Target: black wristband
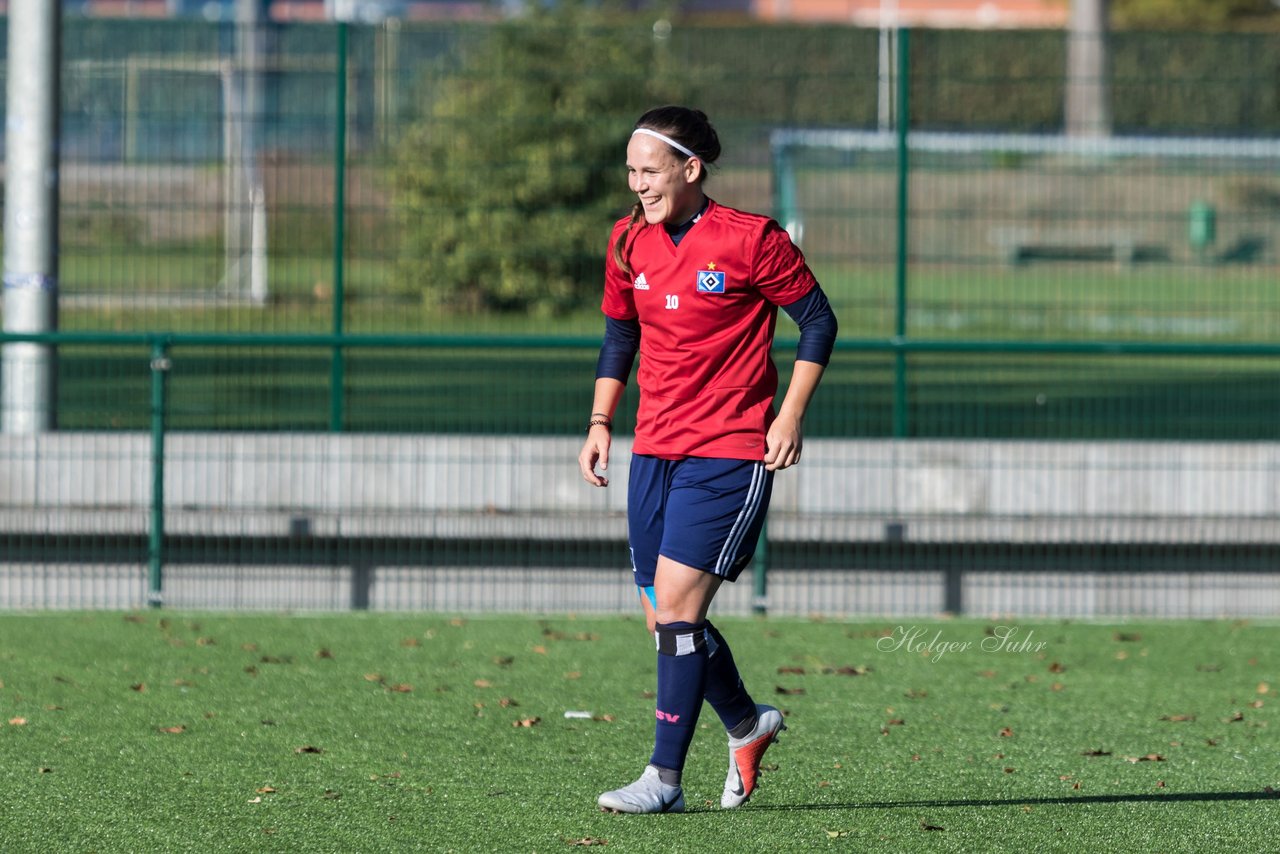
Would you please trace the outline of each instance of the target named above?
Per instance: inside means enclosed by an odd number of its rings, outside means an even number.
[[[612,421],[606,418],[592,418],[588,424],[587,432],[589,433],[592,427],[597,426],[604,426],[607,430],[612,431]]]

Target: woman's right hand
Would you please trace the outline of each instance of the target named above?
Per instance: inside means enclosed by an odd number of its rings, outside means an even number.
[[[590,428],[587,439],[579,455],[578,460],[581,473],[585,481],[594,486],[601,487],[607,487],[609,482],[607,478],[596,473],[595,469],[598,462],[602,471],[607,471],[611,436],[610,432],[604,425],[595,425]]]

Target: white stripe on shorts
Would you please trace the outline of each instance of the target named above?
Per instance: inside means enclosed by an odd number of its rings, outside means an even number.
[[[746,535],[759,510],[765,486],[767,473],[763,462],[757,462],[754,467],[751,482],[744,505],[737,518],[722,549],[713,572],[717,575],[726,575],[737,551]]]

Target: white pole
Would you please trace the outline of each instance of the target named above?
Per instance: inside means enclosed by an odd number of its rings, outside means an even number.
[[[879,18],[878,87],[878,125],[880,130],[885,131],[893,130],[894,124],[894,104],[896,95],[894,81],[895,64],[894,53],[896,46],[896,31],[898,27],[898,0],[881,0]]]
[[[269,295],[268,278],[267,220],[264,189],[259,183],[252,190],[250,268],[250,296],[253,303],[260,306],[266,303]]]
[[[39,334],[57,330],[59,157],[59,79],[61,4],[39,0],[11,0],[9,7],[7,106],[6,132],[7,148],[4,224],[4,331]],[[56,359],[53,345],[19,341],[5,344],[0,358],[0,384],[3,401],[0,431],[27,434],[52,430],[56,423]]]
[[[1108,0],[1072,0],[1069,22],[1065,116],[1065,129],[1068,136],[1089,137],[1110,136],[1111,127],[1108,94],[1107,67],[1107,16]]]

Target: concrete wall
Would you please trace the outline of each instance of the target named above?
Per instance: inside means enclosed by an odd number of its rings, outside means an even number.
[[[808,440],[801,465],[776,477],[770,531],[773,538],[826,540],[877,539],[895,524],[896,536],[934,540],[1276,542],[1280,535],[1280,443],[854,441]],[[313,533],[450,536],[623,537],[629,441],[620,437],[613,447],[612,486],[600,490],[584,484],[576,468],[579,438],[431,435],[176,433],[166,437],[166,527],[169,531],[215,534],[282,534],[302,523]],[[0,531],[145,531],[151,496],[150,438],[146,434],[53,433],[33,436],[0,436]]]

